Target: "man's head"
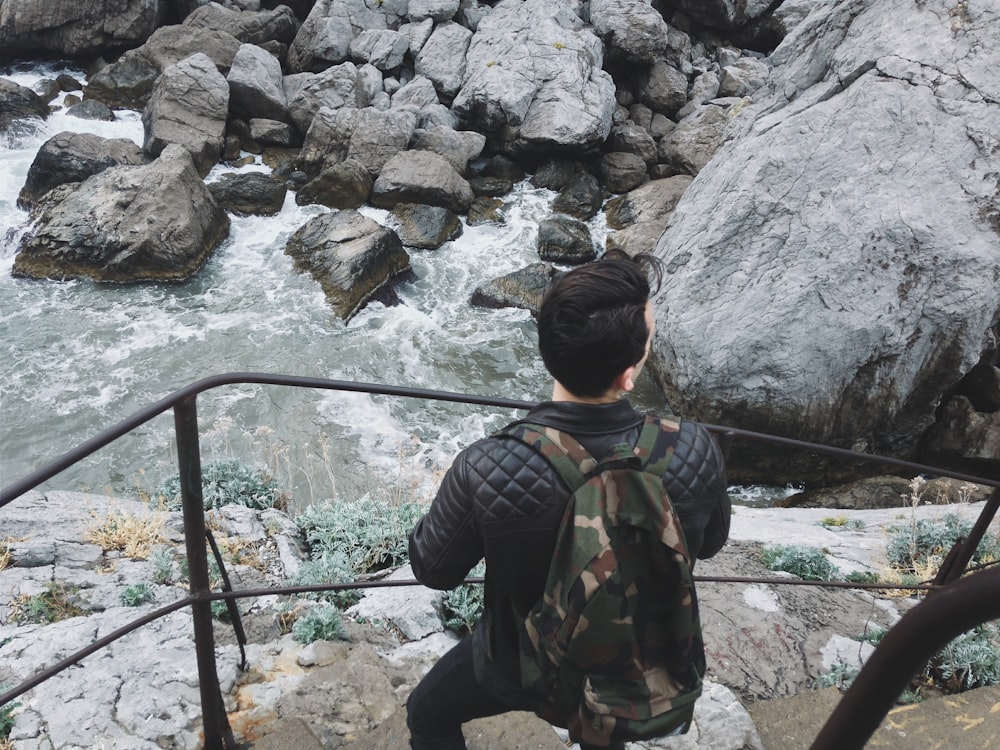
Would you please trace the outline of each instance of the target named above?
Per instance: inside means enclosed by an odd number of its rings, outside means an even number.
[[[615,386],[617,378],[631,368],[635,368],[632,376],[637,375],[647,355],[652,335],[652,312],[649,300],[651,291],[647,273],[648,268],[659,278],[658,268],[654,258],[639,255],[634,259],[622,254],[610,252],[600,260],[575,268],[558,277],[545,296],[538,315],[539,350],[547,370],[567,391],[580,398],[601,398]]]

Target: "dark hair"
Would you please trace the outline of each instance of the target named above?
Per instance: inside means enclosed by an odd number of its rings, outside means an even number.
[[[661,266],[654,256],[644,254],[631,257],[624,253],[609,251],[602,259],[570,270],[557,278],[545,295],[538,314],[539,350],[546,368],[553,377],[575,396],[595,398],[606,393],[617,376],[643,358],[649,332],[645,320],[645,308],[652,292],[647,272],[653,274],[658,289],[662,274]]]

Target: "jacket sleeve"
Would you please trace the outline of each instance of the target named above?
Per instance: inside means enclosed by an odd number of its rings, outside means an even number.
[[[723,547],[729,536],[731,512],[731,502],[728,495],[724,462],[721,451],[714,437],[700,424],[684,420],[681,425],[674,457],[664,478],[665,487],[683,528],[689,551],[693,559],[706,559],[712,557]]]
[[[448,471],[427,513],[417,523],[409,536],[409,553],[411,566],[417,579],[426,586],[436,589],[451,589],[460,584],[471,570],[484,556],[482,538],[476,528],[473,507],[474,494],[469,487],[466,457],[467,450],[459,454]]]

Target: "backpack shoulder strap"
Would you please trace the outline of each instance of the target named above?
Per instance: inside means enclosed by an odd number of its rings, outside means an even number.
[[[574,491],[586,482],[589,475],[599,464],[582,445],[570,435],[554,428],[519,420],[497,433],[518,439],[533,448],[548,461],[570,489]]]

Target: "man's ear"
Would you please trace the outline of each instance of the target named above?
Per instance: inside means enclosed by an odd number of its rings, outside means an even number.
[[[631,366],[625,369],[616,379],[615,382],[616,389],[620,392],[630,392],[634,389],[637,370],[636,366]]]

